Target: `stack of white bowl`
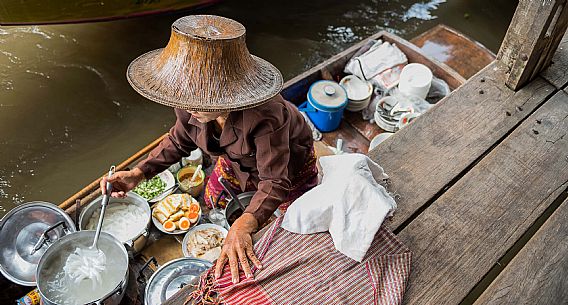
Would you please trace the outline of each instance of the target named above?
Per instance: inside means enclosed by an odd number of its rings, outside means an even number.
[[[349,100],[347,105],[346,110],[353,112],[360,111],[368,107],[370,102],[373,91],[373,87],[371,83],[363,80],[354,75],[345,76],[340,82],[340,85],[345,88]]]

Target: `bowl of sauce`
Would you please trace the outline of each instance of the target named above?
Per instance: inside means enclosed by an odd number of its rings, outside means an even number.
[[[197,166],[190,165],[183,168],[178,171],[176,177],[178,181],[179,185],[179,189],[184,192],[189,194],[194,197],[198,197],[203,190],[204,186],[205,174],[203,170],[198,173],[194,181],[190,183],[191,178],[197,169]]]

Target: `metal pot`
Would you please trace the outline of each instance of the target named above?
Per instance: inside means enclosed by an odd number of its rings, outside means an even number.
[[[186,285],[196,284],[203,272],[212,267],[212,263],[208,261],[200,259],[187,257],[173,260],[160,267],[152,275],[146,284],[144,300],[144,305],[158,305],[163,303]],[[152,263],[158,267],[156,259],[153,256],[140,271],[137,280],[140,283],[145,283],[145,278],[142,272]],[[187,293],[192,293],[190,289]]]
[[[61,274],[67,258],[78,246],[87,247],[91,246],[95,231],[81,231],[68,234],[55,241],[42,256],[39,262],[36,274],[38,290],[44,305],[60,304],[64,301],[69,301],[73,298],[80,297],[76,301],[81,304],[119,304],[125,291],[128,280],[128,255],[123,244],[108,233],[102,231],[97,246],[106,254],[106,271],[102,273],[102,287],[95,290],[90,286],[81,287],[90,283],[83,281],[80,285],[66,283],[59,285],[53,283],[61,279],[56,275]]]
[[[132,239],[123,241],[128,252],[133,256],[141,251],[147,243],[151,218],[151,210],[149,204],[144,198],[133,192],[128,192],[126,198],[112,198],[108,201],[110,206],[114,203],[124,202],[136,205],[144,210],[147,215],[147,220],[145,220],[145,227]],[[86,227],[94,212],[101,210],[101,205],[102,197],[99,197],[83,208],[80,214],[79,222],[78,226],[80,230],[86,230]]]
[[[227,205],[225,211],[225,216],[227,220],[227,223],[230,227],[233,223],[229,221],[234,214],[239,212],[241,209],[237,203],[233,200],[232,199],[227,202]],[[248,192],[245,192],[238,195],[237,196],[240,202],[246,207],[249,205],[253,197],[256,192],[252,191]],[[279,209],[276,209],[275,213],[274,211],[274,216],[278,217],[282,215],[282,214]]]
[[[0,272],[8,279],[17,284],[27,286],[36,286],[36,275],[37,265],[40,259],[47,249],[51,241],[54,241],[68,233],[75,232],[75,225],[68,214],[54,204],[46,202],[35,201],[19,205],[7,213],[0,221]],[[46,229],[53,227],[50,231]]]

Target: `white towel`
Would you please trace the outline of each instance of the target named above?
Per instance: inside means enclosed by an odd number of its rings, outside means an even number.
[[[283,220],[281,227],[291,232],[301,234],[308,234],[329,231],[337,250],[356,261],[361,262],[370,246],[376,233],[386,217],[390,216],[396,207],[396,203],[383,186],[377,182],[388,178],[383,169],[376,163],[363,154],[344,154],[319,158],[324,173],[322,183],[299,198],[289,207]]]

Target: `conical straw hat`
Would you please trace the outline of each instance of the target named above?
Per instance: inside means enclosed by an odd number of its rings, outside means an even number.
[[[258,106],[279,93],[283,85],[282,76],[278,69],[268,62],[249,53],[245,41],[245,29],[243,25],[233,20],[223,17],[207,15],[194,15],[180,18],[173,23],[170,40],[165,48],[152,51],[142,55],[134,60],[127,69],[127,78],[132,87],[143,96],[155,102],[169,106],[182,109],[207,112],[240,110]]]

